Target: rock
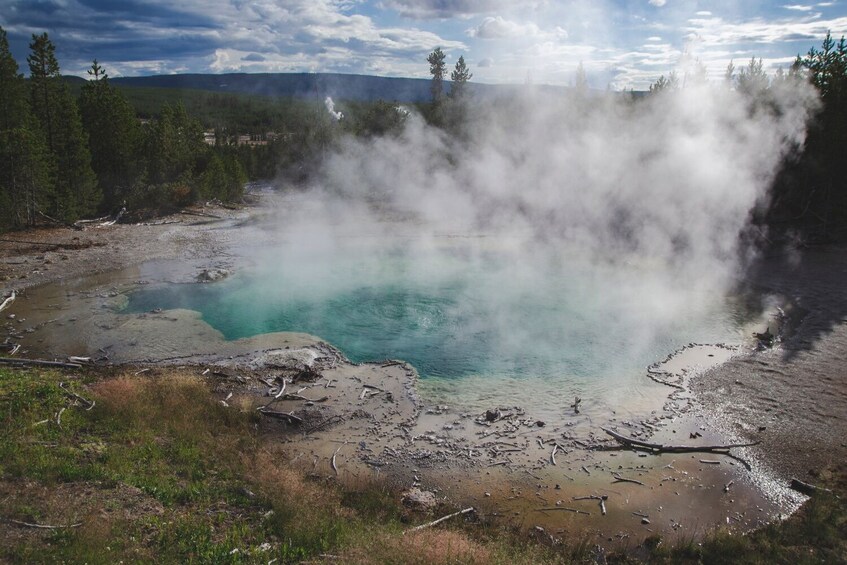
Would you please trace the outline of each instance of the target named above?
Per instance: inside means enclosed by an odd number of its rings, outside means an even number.
[[[649,525],[651,522],[646,518],[642,518],[641,523],[645,525]]]
[[[423,511],[428,511],[434,508],[437,503],[435,494],[429,491],[424,491],[416,487],[412,487],[402,493],[401,501],[406,506],[414,510]]]
[[[223,279],[227,277],[231,274],[229,270],[223,269],[204,269],[197,277],[197,281],[203,283],[211,282],[215,282]]]
[[[485,419],[489,422],[493,422],[497,420],[501,417],[501,413],[499,409],[492,410],[487,410],[485,414]]]

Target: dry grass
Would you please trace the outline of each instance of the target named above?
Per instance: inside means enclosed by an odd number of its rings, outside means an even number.
[[[518,531],[458,518],[430,529],[403,535],[419,518],[411,518],[400,505],[398,493],[385,483],[369,480],[344,488],[327,478],[315,479],[288,465],[290,457],[280,445],[261,437],[261,422],[247,404],[223,406],[210,391],[209,384],[189,370],[156,370],[146,374],[87,375],[80,379],[57,373],[0,369],[0,411],[5,433],[0,435],[0,517],[45,524],[82,523],[82,527],[52,531],[22,528],[0,519],[0,562],[23,563],[58,562],[266,563],[274,558],[279,563],[311,562],[455,564],[459,563],[508,564],[580,563],[594,561],[585,545],[548,547]],[[844,558],[847,519],[843,500],[831,497],[815,500],[789,522],[740,538],[717,533],[700,544],[693,542],[669,548],[662,544],[643,549],[642,558],[655,563],[785,562],[801,563],[847,562]],[[79,394],[97,400],[91,412],[74,405],[56,384],[62,379]],[[55,423],[57,411],[64,408],[61,427]],[[618,561],[631,562],[631,556],[621,555]],[[437,514],[446,514],[455,509],[441,508]],[[844,495],[844,482],[834,484]]]

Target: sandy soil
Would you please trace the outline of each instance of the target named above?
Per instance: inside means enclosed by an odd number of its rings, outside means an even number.
[[[205,270],[233,268],[247,229],[253,238],[270,237],[255,227],[262,208],[237,210],[204,209],[220,219],[178,215],[151,225],[123,225],[77,231],[58,229],[12,234],[4,238],[38,243],[0,243],[0,292],[24,291],[3,317],[3,336],[22,347],[17,354],[44,359],[87,354],[100,363],[162,364],[190,365],[209,379],[229,406],[268,407],[268,434],[288,446],[292,461],[307,472],[355,483],[366,476],[378,476],[477,507],[481,513],[525,527],[541,526],[553,534],[579,534],[608,547],[633,544],[653,531],[690,537],[718,524],[749,529],[794,508],[802,498],[786,489],[787,478],[844,458],[847,409],[843,378],[847,333],[844,322],[847,297],[842,282],[847,271],[847,250],[834,248],[807,252],[799,269],[790,269],[780,258],[764,263],[751,281],[793,299],[808,314],[781,348],[748,355],[746,350],[693,344],[644,372],[655,381],[655,403],[638,416],[609,416],[608,421],[587,423],[565,407],[560,421],[539,422],[530,407],[492,406],[492,414],[469,413],[460,406],[434,405],[419,397],[415,369],[401,362],[354,365],[330,345],[305,334],[272,334],[230,342],[192,312],[178,310],[127,315],[116,309],[129,291],[154,281],[192,281]],[[716,444],[745,440],[762,441],[761,447],[732,450],[737,459],[712,453],[649,455],[622,448],[600,429],[604,425],[628,436],[668,444]],[[573,499],[588,496],[606,496],[604,516],[596,499]]]

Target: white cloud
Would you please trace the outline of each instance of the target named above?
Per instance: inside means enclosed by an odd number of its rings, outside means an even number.
[[[847,17],[841,17],[828,20],[812,17],[799,20],[788,20],[770,21],[758,19],[737,23],[730,23],[718,17],[690,19],[687,28],[689,39],[696,40],[705,47],[713,46],[756,43],[761,44],[774,44],[802,40],[816,43],[831,30],[834,35],[839,35],[847,31]]]
[[[813,6],[807,5],[784,5],[783,8],[787,10],[805,12],[811,11],[813,8]]]
[[[520,23],[504,19],[501,15],[495,17],[487,17],[475,28],[469,29],[467,32],[469,36],[482,39],[497,39],[527,37],[535,37],[541,35],[541,30],[535,23]]]
[[[658,7],[662,7],[666,5],[666,0],[649,0],[649,4]]]
[[[467,18],[478,15],[489,14],[507,9],[515,10],[522,9],[534,9],[546,4],[548,0],[384,0],[378,6],[396,11],[402,16],[415,19],[434,19]]]

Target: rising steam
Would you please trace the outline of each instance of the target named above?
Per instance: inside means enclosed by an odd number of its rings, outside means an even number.
[[[490,351],[518,359],[571,346],[567,341],[581,340],[581,355],[605,355],[610,348],[622,356],[676,346],[664,340],[669,328],[696,329],[705,313],[720,309],[748,253],[738,243],[754,208],[763,203],[784,156],[801,146],[817,97],[808,85],[788,82],[771,89],[768,100],[756,102],[722,85],[697,85],[634,102],[619,96],[557,96],[528,88],[522,96],[467,107],[462,136],[449,135],[412,113],[399,135],[367,140],[349,138],[326,161],[320,180],[301,198],[309,199],[309,214],[295,213],[280,227],[283,244],[272,252],[285,258],[274,268],[301,271],[302,284],[292,283],[276,292],[335,293],[387,284],[431,288],[460,285],[464,289],[454,313],[468,334],[484,331]],[[567,307],[545,315],[543,303],[560,303],[559,292],[572,293]],[[400,268],[373,258],[405,256]],[[539,302],[539,315],[527,317],[526,310]],[[586,317],[599,317],[603,322],[584,325]],[[321,265],[345,265],[343,273]],[[699,338],[682,333],[682,343]]]
[[[324,103],[327,110],[334,120],[338,121],[343,118],[343,114],[339,111],[335,111],[335,103],[331,97],[327,96],[325,99]]]

